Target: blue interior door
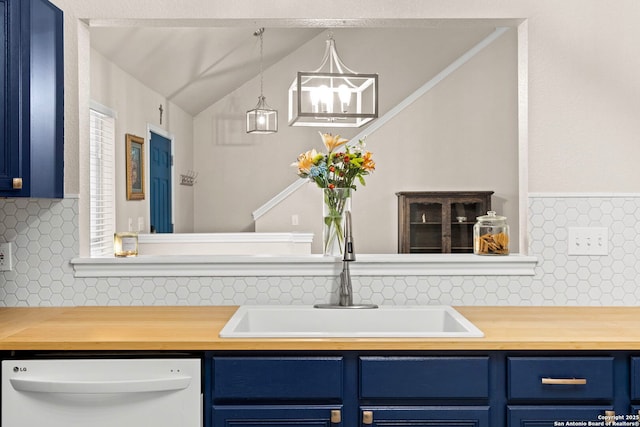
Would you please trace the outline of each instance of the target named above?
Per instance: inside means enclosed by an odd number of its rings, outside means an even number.
[[[158,233],[173,233],[172,214],[172,198],[171,175],[172,162],[171,149],[171,140],[155,133],[151,132],[150,147],[150,206],[151,226],[154,231]]]

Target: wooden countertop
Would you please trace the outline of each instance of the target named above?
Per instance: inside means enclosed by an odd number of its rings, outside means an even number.
[[[46,308],[0,308],[0,350],[640,350],[640,307],[456,307],[457,310],[484,332],[484,338],[432,339],[341,338],[287,339],[223,339],[217,335],[238,307],[232,306],[192,306],[188,307],[68,307]]]

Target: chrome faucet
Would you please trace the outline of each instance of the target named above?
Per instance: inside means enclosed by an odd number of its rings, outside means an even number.
[[[356,308],[361,309],[376,308],[379,306],[372,304],[353,305],[353,291],[349,263],[355,261],[356,257],[354,248],[352,232],[351,211],[345,211],[345,233],[343,257],[342,261],[343,267],[340,277],[339,300],[339,304],[318,304],[313,307],[320,308]]]
[[[345,238],[344,243],[345,243],[343,255],[343,269],[340,275],[340,293],[339,306],[353,306],[353,291],[351,277],[349,267],[349,263],[356,260],[354,249],[351,225],[351,212],[347,211],[345,214]]]

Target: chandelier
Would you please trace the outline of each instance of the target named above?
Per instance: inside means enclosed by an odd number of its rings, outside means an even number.
[[[348,68],[342,61],[338,55],[335,42],[331,33],[326,42],[326,47],[320,67],[314,71],[306,72],[298,72],[296,78],[291,85],[288,92],[288,122],[290,126],[339,127],[360,127],[378,117],[378,75],[358,73]]]
[[[266,99],[263,94],[263,38],[264,28],[259,28],[253,35],[260,38],[260,95],[258,98],[258,102],[254,108],[246,112],[246,132],[256,134],[268,134],[278,132],[278,114],[277,110],[273,109],[266,103]]]

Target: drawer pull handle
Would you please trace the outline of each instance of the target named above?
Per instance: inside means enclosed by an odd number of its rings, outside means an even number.
[[[373,424],[373,411],[363,411],[362,416],[362,424],[366,425],[370,425]]]
[[[583,378],[542,378],[541,381],[542,384],[561,385],[583,385],[587,384],[587,379]]]
[[[341,411],[339,410],[331,410],[331,415],[330,419],[331,423],[336,424],[341,423]]]
[[[13,178],[12,181],[12,188],[17,190],[23,188],[23,182],[22,178]]]

